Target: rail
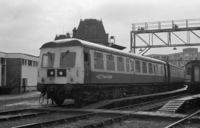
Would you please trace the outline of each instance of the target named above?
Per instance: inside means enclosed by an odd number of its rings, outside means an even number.
[[[185,117],[182,119],[178,121],[173,123],[166,127],[164,128],[173,128],[178,125],[191,118],[200,113],[200,110],[199,110],[194,113]]]

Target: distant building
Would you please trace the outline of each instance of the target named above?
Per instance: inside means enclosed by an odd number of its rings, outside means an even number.
[[[108,35],[105,31],[102,21],[101,21],[94,19],[87,19],[83,20],[80,20],[79,27],[78,25],[77,31],[75,27],[73,30],[73,37],[76,38],[85,40],[96,43],[105,43],[103,44],[108,45]]]
[[[200,60],[200,52],[198,52],[198,48],[185,48],[187,49],[183,49],[183,52],[171,54],[165,55],[159,54],[155,54],[145,55],[149,57],[158,59],[166,61],[173,64],[181,67],[185,67],[185,64],[190,61],[193,60]]]
[[[71,36],[68,32],[67,34],[56,35],[55,40],[70,38],[75,38],[84,40],[95,43],[103,45],[117,49],[122,50],[126,47],[115,44],[115,37],[113,36],[111,36],[109,40],[109,34],[107,34],[104,28],[103,24],[101,20],[93,19],[87,19],[83,20],[80,20],[80,22],[77,29],[76,26],[73,30],[73,34]]]
[[[39,57],[26,54],[18,53],[8,53],[0,52],[0,73],[1,71],[0,78],[0,93],[6,93],[6,91],[11,91],[11,93],[19,93],[24,92],[30,90],[34,90],[36,89],[37,81],[37,73],[38,69],[37,69],[39,58]]]

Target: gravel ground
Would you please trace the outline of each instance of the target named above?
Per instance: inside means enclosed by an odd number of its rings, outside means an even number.
[[[130,119],[119,123],[113,124],[112,126],[108,126],[104,128],[163,128],[173,122],[160,120],[147,119],[141,120],[143,119]]]
[[[62,113],[56,112],[58,113],[51,113],[47,115],[49,116],[45,115],[37,116],[36,117],[24,118],[14,121],[9,121],[1,122],[0,128],[9,128],[14,126],[25,125],[23,124],[37,123],[41,122],[50,121],[52,120],[65,118],[72,117],[77,115],[79,114],[69,113]]]
[[[5,101],[1,102],[0,107],[0,112],[4,111],[8,111],[22,109],[27,109],[31,107],[37,106],[41,106],[40,105],[38,101],[38,98],[36,97],[34,98],[27,99],[19,100],[21,99],[17,100],[13,100]]]
[[[97,123],[102,121],[106,119],[107,118],[109,118],[107,116],[103,116],[95,115],[97,116],[93,116],[86,119],[75,121],[77,122],[67,123],[63,124],[49,127],[47,128],[56,128],[54,127],[59,128],[67,128],[65,127],[70,128],[79,128],[79,127],[88,125],[92,123]]]

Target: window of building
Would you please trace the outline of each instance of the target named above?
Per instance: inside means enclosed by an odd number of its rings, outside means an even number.
[[[153,67],[152,63],[150,63],[148,64],[149,70],[149,74],[153,74]]]
[[[37,67],[37,63],[36,60],[34,66]]]
[[[104,69],[103,56],[103,54],[99,52],[94,52],[94,68],[97,69]]]
[[[146,62],[142,62],[142,69],[143,73],[147,73],[147,63]]]
[[[27,65],[27,60],[26,59],[22,59],[22,65]]]
[[[126,60],[126,71],[129,72],[130,72],[130,59],[128,57]]]
[[[38,66],[38,62],[34,61],[33,62],[33,66],[36,67]]]
[[[54,63],[55,53],[46,53],[48,54],[44,54],[42,58],[42,67],[53,67]]]
[[[24,59],[21,59],[21,64],[24,65]]]
[[[136,73],[140,73],[141,71],[140,61],[136,60],[135,63],[135,69]]]
[[[60,67],[74,67],[75,65],[76,56],[76,52],[70,52],[66,51],[68,52],[62,52],[60,55]]]
[[[108,55],[107,53],[106,57],[107,65],[107,70],[115,70],[114,57],[113,55]]]
[[[24,65],[27,65],[27,60],[25,60],[24,63]]]
[[[28,66],[32,66],[32,61],[30,60],[28,60]]]
[[[117,70],[120,71],[124,71],[124,58],[122,57],[117,57]]]

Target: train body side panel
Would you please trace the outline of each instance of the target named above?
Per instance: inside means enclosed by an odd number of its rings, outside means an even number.
[[[165,81],[165,77],[163,76],[156,76],[156,80],[155,77],[155,75],[151,75],[137,74],[117,73],[101,72],[91,72],[91,83],[125,83],[129,84],[136,83],[155,83],[159,82],[157,83],[163,82]]]

